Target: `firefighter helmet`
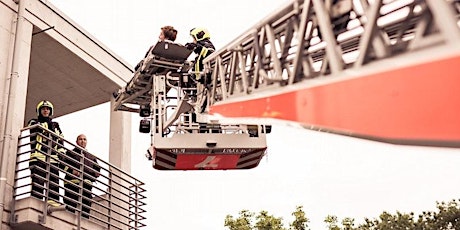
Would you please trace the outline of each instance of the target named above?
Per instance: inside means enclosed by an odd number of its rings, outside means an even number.
[[[202,28],[193,28],[190,32],[190,34],[196,41],[200,41],[206,39],[210,39],[210,35],[208,31],[206,29]]]
[[[54,107],[52,103],[46,100],[43,100],[38,103],[36,108],[37,116],[40,116],[40,111],[42,107],[46,107],[50,108],[50,116],[52,116],[53,115]]]

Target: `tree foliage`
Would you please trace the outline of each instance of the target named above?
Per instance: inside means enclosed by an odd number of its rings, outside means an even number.
[[[408,214],[397,211],[394,215],[385,211],[380,214],[378,218],[365,218],[363,222],[355,227],[355,220],[349,217],[345,218],[340,221],[336,216],[328,215],[324,220],[327,230],[419,230],[460,230],[460,199],[458,200],[452,200],[448,202],[436,202],[437,211],[426,211],[417,216],[412,212]],[[298,206],[292,215],[295,219],[289,224],[289,228],[285,228],[283,224],[283,218],[271,215],[266,211],[261,211],[256,217],[255,213],[244,210],[239,213],[240,217],[236,218],[227,214],[225,221],[225,227],[231,230],[307,230],[310,221],[303,210],[303,206]]]
[[[261,211],[256,217],[256,220],[255,229],[260,230],[284,230],[282,222],[282,218],[278,218],[268,214],[269,213],[265,211]]]
[[[251,212],[247,210],[243,210],[239,212],[239,217],[235,218],[233,216],[229,215],[226,216],[224,226],[231,230],[288,230],[284,226],[283,222],[283,218],[271,215],[266,211],[261,211],[256,217],[255,213]],[[303,210],[302,206],[298,206],[292,214],[295,218],[293,222],[289,224],[291,230],[307,230],[309,220],[306,216]]]
[[[250,230],[254,229],[252,225],[252,220],[254,216],[254,213],[247,210],[243,210],[239,212],[239,217],[235,219],[231,215],[227,215],[225,219],[225,224],[223,225],[229,228],[229,230]]]
[[[302,206],[297,206],[295,211],[291,214],[295,217],[295,219],[290,225],[290,229],[293,230],[307,230],[308,226],[309,219],[307,217],[304,211]]]
[[[373,220],[366,218],[365,223],[353,229],[366,230],[395,229],[403,229],[426,230],[449,230],[460,229],[460,200],[453,200],[448,202],[437,202],[436,205],[438,210],[435,212],[427,211],[429,212],[423,212],[416,218],[413,212],[407,214],[399,212],[395,214],[391,214],[387,212],[383,212],[378,219],[373,219]]]

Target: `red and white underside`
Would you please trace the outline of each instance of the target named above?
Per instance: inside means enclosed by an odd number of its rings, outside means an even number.
[[[210,109],[211,114],[217,114],[227,117],[233,117],[272,118],[296,122],[313,129],[319,129],[352,136],[394,143],[454,147],[460,147],[460,53],[455,50],[449,50],[445,49],[433,49],[401,55],[395,58],[389,58],[365,65],[364,67],[346,70],[338,76],[324,76],[309,80],[290,86],[280,88],[271,92],[250,97],[241,97],[220,102],[213,105]]]

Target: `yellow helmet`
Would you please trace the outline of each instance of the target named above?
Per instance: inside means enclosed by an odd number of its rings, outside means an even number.
[[[190,34],[196,41],[200,41],[206,39],[210,39],[210,35],[208,31],[206,29],[202,28],[193,28],[190,32]]]
[[[40,111],[42,107],[46,107],[50,108],[50,116],[52,116],[53,115],[54,107],[52,103],[48,101],[44,100],[38,103],[36,108],[37,116],[40,116]]]

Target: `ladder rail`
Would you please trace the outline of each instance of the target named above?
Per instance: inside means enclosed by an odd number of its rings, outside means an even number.
[[[210,56],[204,60],[206,71],[213,72],[210,105],[247,95],[256,95],[260,92],[282,87],[320,76],[335,76],[344,70],[353,68],[357,69],[368,63],[427,47],[439,45],[451,45],[458,44],[460,31],[458,26],[459,12],[453,8],[455,3],[446,0],[433,2],[426,0],[400,1],[374,1],[371,5],[365,0],[359,2],[353,1],[353,9],[347,30],[338,34],[335,39],[328,25],[329,18],[322,1],[307,1],[297,0],[284,7],[250,29],[244,34]],[[318,35],[318,30],[322,31],[322,39]],[[362,13],[355,10],[362,9]],[[291,23],[296,21],[301,23]],[[329,46],[325,44],[334,44]]]

